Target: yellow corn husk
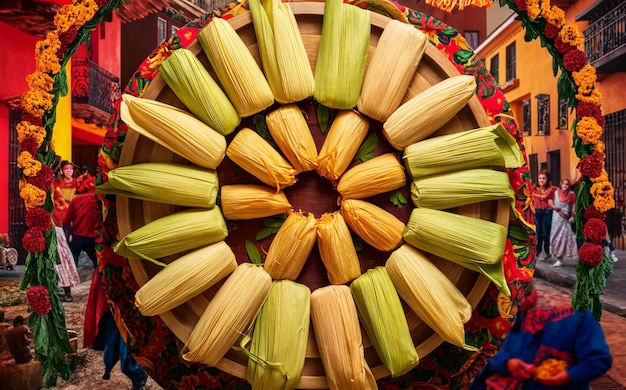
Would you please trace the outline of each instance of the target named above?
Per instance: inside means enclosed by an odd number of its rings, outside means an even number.
[[[324,106],[337,109],[350,109],[356,106],[361,90],[369,50],[370,36],[370,16],[369,11],[348,4],[344,4],[342,0],[327,0],[325,4],[321,39],[316,64],[314,94],[315,99]]]
[[[343,199],[362,199],[397,189],[406,185],[406,181],[405,172],[395,153],[388,153],[379,156],[355,166],[342,175],[338,183],[337,190]]]
[[[271,290],[256,320],[250,352],[260,360],[250,358],[247,368],[247,379],[253,390],[274,390],[278,389],[291,390],[295,388],[299,381],[304,365],[309,332],[310,318],[310,291],[307,286],[287,280],[273,281]],[[273,364],[263,364],[263,362],[272,362]]]
[[[123,239],[115,244],[113,248],[115,252],[121,256],[152,261],[160,265],[165,265],[155,259],[160,258],[194,249],[224,240],[228,234],[227,226],[218,205],[210,209],[200,209],[196,208],[183,210],[154,220],[135,230],[126,235]]]
[[[264,183],[277,190],[277,193],[281,189],[295,183],[297,171],[266,141],[254,131],[247,128],[243,128],[237,132],[225,153],[232,161]]]
[[[476,351],[477,348],[466,344],[464,325],[471,317],[472,309],[466,298],[457,288],[424,254],[409,245],[405,244],[392,253],[386,263],[385,267],[398,293],[414,312],[444,340],[467,350]]]
[[[402,151],[408,146],[426,138],[443,126],[463,108],[476,91],[476,83],[473,76],[461,75],[448,78],[432,86],[415,96],[395,110],[383,124],[383,133],[391,145],[398,150]]]
[[[209,304],[191,333],[182,351],[182,356],[186,361],[203,363],[209,366],[215,366],[241,336],[250,330],[272,286],[271,278],[261,267],[248,263],[241,263],[226,280]]]
[[[138,290],[135,296],[135,304],[143,316],[157,315],[168,311],[186,302],[190,299],[200,294],[233,272],[237,266],[236,256],[224,241],[220,241],[182,256],[167,265]]]
[[[369,120],[354,110],[343,110],[338,112],[330,127],[326,138],[318,156],[318,161],[316,169],[320,175],[327,178],[332,181],[337,180],[345,171],[353,159],[359,147],[367,135],[369,128]]]
[[[515,140],[501,124],[496,124],[490,126],[432,138],[408,146],[404,152],[405,166],[413,178],[440,174],[445,172],[476,168],[483,168],[493,166],[511,168],[516,168],[522,165],[524,161],[520,148]]]
[[[414,76],[425,50],[428,37],[414,26],[397,20],[391,20],[383,30],[366,72],[360,97],[358,103],[358,108],[361,113],[381,122],[386,121],[393,112],[399,107]]]
[[[269,132],[276,143],[287,159],[298,172],[312,171],[316,167],[318,156],[315,142],[302,112],[298,106],[294,104],[287,104],[269,113],[266,117],[266,122]]]
[[[96,187],[96,193],[120,195],[143,200],[187,207],[212,208],[215,204],[219,186],[218,176],[215,170],[210,170],[197,167],[171,163],[142,163],[116,168],[108,172],[108,181]]]
[[[317,228],[318,246],[320,256],[327,271],[328,278],[332,284],[346,284],[361,275],[360,263],[347,225],[343,217],[340,212],[324,213],[318,220]]]
[[[240,116],[247,117],[260,112],[274,103],[274,97],[271,89],[261,70],[246,45],[228,22],[220,18],[213,18],[203,30],[198,33],[197,39],[208,58],[223,88]]]
[[[284,279],[295,280],[299,275],[315,243],[317,235],[317,227],[315,218],[313,214],[309,212],[306,217],[300,212],[292,212],[285,221],[274,238],[270,246],[264,265],[265,270],[271,275],[273,279]]]
[[[379,357],[394,377],[404,374],[416,366],[419,360],[400,299],[389,276],[385,267],[377,267],[369,270],[351,283],[350,288],[356,304],[360,320]]]
[[[226,219],[231,220],[242,220],[262,218],[278,214],[286,213],[291,210],[291,205],[285,195],[282,191],[277,192],[268,187],[262,185],[242,184],[236,185],[225,185],[221,187],[221,196],[220,196],[222,211]]]
[[[341,202],[341,213],[350,228],[366,242],[373,247],[381,251],[386,252],[392,251],[402,244],[402,235],[405,229],[405,224],[399,220],[392,214],[373,204],[365,201],[353,199],[346,199]]]
[[[376,382],[364,357],[363,344],[356,307],[348,286],[340,285],[333,285],[316,289],[311,295],[311,315],[316,341],[330,390],[356,390],[377,389]]]
[[[266,78],[277,101],[281,103],[292,103],[313,96],[314,80],[307,54],[295,17],[288,3],[284,3],[279,0],[266,0],[262,2],[258,0],[251,0],[249,3],[255,31],[257,37],[262,64]]]
[[[134,97],[124,93],[120,112],[122,120],[135,131],[197,165],[201,167],[214,169],[222,162],[226,148],[226,140],[222,135],[185,111],[158,101]]]
[[[456,207],[497,199],[511,199],[514,207],[514,192],[510,185],[508,174],[504,172],[487,169],[471,169],[455,172],[449,172],[437,175],[416,178],[413,182],[411,188],[411,197],[416,207],[438,210],[444,210]]]
[[[174,51],[160,66],[160,73],[163,79],[188,109],[200,120],[223,135],[227,135],[233,132],[240,122],[240,117],[229,99],[195,55],[189,49],[181,48]]]

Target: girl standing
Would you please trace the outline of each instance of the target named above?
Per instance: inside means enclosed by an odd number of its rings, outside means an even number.
[[[571,226],[571,224],[574,220],[574,208],[576,200],[576,195],[570,188],[570,183],[568,179],[563,179],[560,184],[560,188],[555,191],[554,198],[549,203],[555,213],[552,220],[550,243],[550,249],[552,254],[557,257],[557,261],[552,265],[557,267],[562,265],[562,260],[564,255],[570,257],[575,256],[577,252],[577,247],[576,238]]]
[[[549,204],[552,199],[557,188],[551,185],[546,170],[541,170],[538,176],[537,182],[532,189],[532,199],[535,210],[536,236],[537,244],[537,259],[544,250],[547,260],[550,256],[550,238],[552,219],[552,209]]]

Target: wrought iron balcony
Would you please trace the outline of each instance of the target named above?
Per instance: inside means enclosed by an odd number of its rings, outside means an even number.
[[[590,19],[591,23],[584,32],[585,38],[585,52],[590,63],[597,69],[598,73],[610,73],[626,71],[626,2],[620,1],[614,2],[605,2],[591,10],[587,10],[577,17],[577,20],[586,19]]]
[[[113,105],[119,96],[121,91],[118,77],[107,71],[89,59],[77,57],[79,58],[72,58],[72,110],[73,116],[83,119],[89,123],[94,123],[100,125],[108,123],[110,115],[113,111]]]

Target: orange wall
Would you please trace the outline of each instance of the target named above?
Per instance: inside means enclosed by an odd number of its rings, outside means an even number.
[[[0,60],[0,233],[8,232],[8,192],[9,170],[9,111],[4,102],[8,99],[16,97],[24,93],[28,87],[24,78],[35,70],[34,52],[37,38],[28,34],[5,23],[0,22],[0,51],[3,60]]]

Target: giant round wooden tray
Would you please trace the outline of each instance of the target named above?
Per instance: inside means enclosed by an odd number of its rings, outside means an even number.
[[[298,183],[285,191],[294,208],[315,213],[317,217],[324,212],[337,210],[337,193],[329,182],[310,172],[300,175]],[[153,220],[178,210],[176,206],[154,203],[118,196],[117,209],[119,233],[121,237]],[[446,78],[459,74],[455,67],[433,45],[427,44],[426,50],[416,74],[406,95],[405,100]],[[118,166],[123,166],[147,162],[188,162],[130,129],[125,140]],[[173,310],[161,315],[162,320],[182,342],[186,342],[195,325],[214,294],[220,288],[220,284]],[[324,2],[296,2],[290,4],[295,15],[314,71],[322,26]],[[474,309],[490,282],[479,274],[447,261],[430,256],[432,260],[464,294]],[[261,252],[268,249],[273,236],[256,242],[255,235],[263,226],[263,220],[227,221],[229,236],[226,241],[235,253],[239,263],[249,261],[245,248],[245,240],[254,241]],[[488,119],[477,98],[473,97],[461,112],[434,135],[453,133],[490,125]],[[328,387],[312,330],[309,336],[306,362],[298,388],[319,389]],[[425,356],[441,344],[442,340],[411,311],[405,306],[406,315],[419,357]],[[510,205],[507,201],[494,201],[458,208],[454,212],[491,221],[508,226]],[[329,284],[316,247],[315,247],[298,280],[313,289]],[[228,19],[260,64],[256,40],[250,12]],[[256,179],[225,158],[218,170],[221,185],[237,183],[258,183]],[[157,100],[183,108],[185,107],[158,75],[144,93],[143,97]],[[247,359],[243,353],[232,350],[216,365],[219,369],[245,379]],[[367,199],[390,212],[406,223],[413,207],[408,186],[401,191],[410,202],[401,208],[391,205],[387,193]],[[149,262],[133,260],[129,264],[140,287],[161,269]],[[298,104],[307,113],[309,126],[319,149],[325,137],[319,130],[316,118],[316,102],[311,99]],[[389,254],[378,252],[366,244],[359,254],[363,271],[378,265],[383,265]],[[377,379],[386,376],[390,373],[380,361],[364,332],[365,357]],[[370,57],[384,28],[391,19],[372,12],[371,25]],[[381,134],[381,124],[372,120],[370,130],[378,135],[378,145],[373,155],[394,151]],[[196,41],[187,48],[195,53],[208,70],[214,75],[207,58]],[[253,128],[250,118],[246,118],[241,125]],[[165,263],[174,260],[177,256],[162,259]]]

